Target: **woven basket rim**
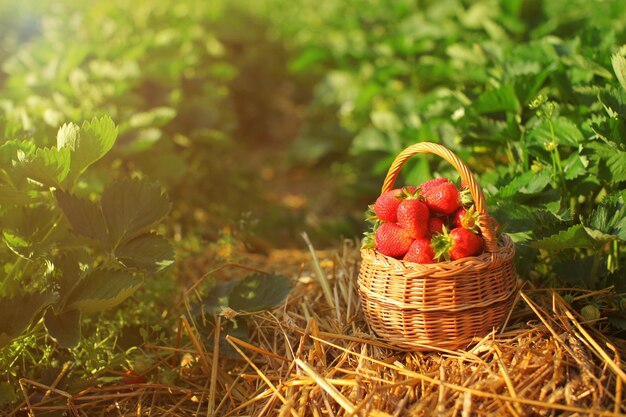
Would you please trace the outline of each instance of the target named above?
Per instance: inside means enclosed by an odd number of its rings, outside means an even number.
[[[499,263],[511,260],[515,254],[515,245],[509,235],[503,233],[501,237],[501,244],[496,252],[484,252],[480,255],[467,257],[452,261],[445,261],[429,264],[422,264],[405,261],[384,255],[373,248],[361,248],[361,254],[363,259],[374,259],[379,262],[384,262],[395,269],[411,275],[430,276],[434,278],[449,278],[452,272],[458,273],[469,268],[475,269],[492,267],[495,262]]]

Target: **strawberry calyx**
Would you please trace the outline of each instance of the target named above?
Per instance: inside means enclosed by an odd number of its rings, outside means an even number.
[[[361,247],[364,249],[376,249],[375,232],[366,232],[364,233],[364,237],[362,240]]]
[[[473,197],[469,189],[467,188],[462,188],[459,192],[459,199],[462,206],[465,207],[469,206],[474,204]]]
[[[444,224],[442,227],[441,233],[434,234],[431,238],[431,245],[433,249],[434,253],[434,257],[438,262],[443,259],[447,261],[451,261],[450,254],[450,249],[452,246],[452,241],[447,228]]]
[[[479,216],[475,209],[475,205],[472,205],[468,208],[459,208],[454,215],[454,222],[455,226],[464,228],[470,230],[475,233],[478,233]]]

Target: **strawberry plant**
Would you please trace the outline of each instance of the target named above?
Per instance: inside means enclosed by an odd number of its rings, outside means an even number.
[[[626,7],[622,2],[584,1],[567,2],[489,1],[399,2],[394,3],[354,1],[328,4],[322,10],[306,2],[299,3],[298,20],[276,25],[293,43],[303,49],[292,65],[295,72],[313,67],[324,74],[315,98],[319,107],[335,113],[339,126],[352,133],[349,145],[357,173],[355,182],[378,184],[394,156],[402,149],[418,141],[439,141],[469,164],[486,193],[490,211],[516,243],[519,274],[544,286],[577,286],[593,289],[615,286],[620,293],[626,292],[626,281],[622,280],[626,255],[624,196],[626,141],[626,51],[622,44]],[[410,160],[403,181],[416,184],[434,175],[453,178],[451,169],[438,161]],[[294,10],[286,5],[266,18],[282,22]]]
[[[117,181],[107,185],[100,196],[80,188],[82,177],[86,170],[109,152],[117,139],[118,129],[108,116],[85,121],[82,125],[66,124],[59,129],[54,147],[40,147],[26,139],[4,140],[0,147],[2,162],[0,173],[0,220],[4,244],[0,252],[5,267],[0,278],[0,345],[4,346],[20,335],[32,324],[42,321],[47,333],[61,345],[69,347],[80,343],[80,317],[115,307],[137,290],[148,275],[162,270],[173,262],[173,249],[167,239],[152,230],[170,211],[170,202],[159,185],[140,178]]]

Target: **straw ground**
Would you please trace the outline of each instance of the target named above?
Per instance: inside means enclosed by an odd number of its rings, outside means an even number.
[[[337,251],[275,251],[266,257],[250,256],[245,268],[274,270],[293,277],[293,289],[284,304],[274,310],[245,315],[231,310],[223,310],[215,319],[218,324],[210,335],[203,337],[196,321],[180,318],[176,346],[143,346],[146,350],[158,353],[159,361],[153,368],[177,373],[176,384],[153,383],[149,381],[135,384],[97,386],[72,394],[25,379],[20,381],[25,401],[9,415],[59,415],[63,412],[73,416],[456,416],[609,416],[626,415],[623,389],[626,375],[623,359],[626,349],[624,340],[610,338],[582,319],[557,292],[523,285],[511,315],[503,329],[497,329],[464,350],[420,352],[398,350],[376,339],[362,316],[356,289],[359,255],[355,242],[347,241]],[[233,317],[246,318],[249,330],[248,341],[225,334],[224,327]],[[210,274],[219,278],[234,275],[242,266],[226,265]],[[186,291],[180,304],[188,303],[190,291]]]

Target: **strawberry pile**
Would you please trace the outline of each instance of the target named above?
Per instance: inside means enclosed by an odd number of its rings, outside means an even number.
[[[365,247],[376,248],[379,253],[401,260],[423,264],[435,263],[444,260],[448,261],[482,254],[484,243],[478,225],[478,215],[471,200],[471,195],[467,189],[459,190],[455,184],[446,178],[437,178],[425,182],[418,187],[408,186],[383,193],[370,208],[368,218],[373,224],[373,231],[366,233]]]

